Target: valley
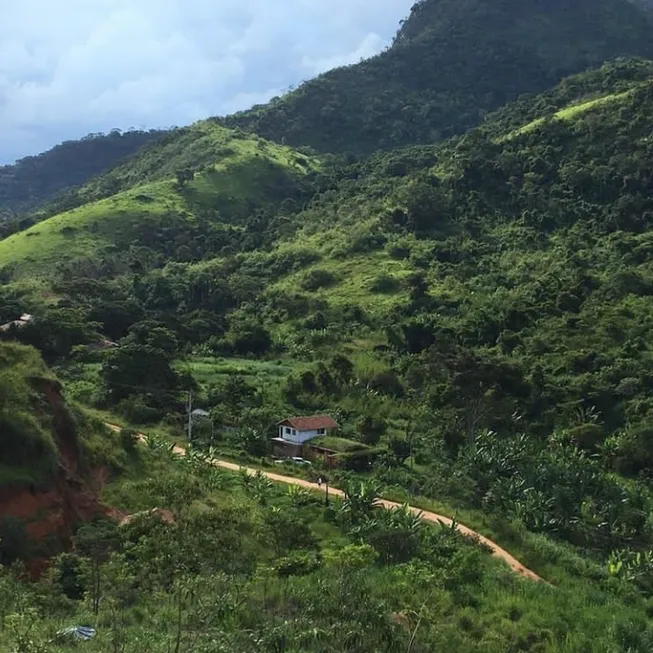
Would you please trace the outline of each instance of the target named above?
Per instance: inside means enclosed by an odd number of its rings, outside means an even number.
[[[0,416],[0,649],[20,653],[60,653],[84,647],[104,653],[329,652],[649,652],[653,643],[653,428],[653,130],[653,45],[651,8],[629,0],[518,2],[421,0],[400,28],[392,46],[374,58],[326,73],[264,106],[170,130],[94,137],[0,169]],[[59,633],[73,624],[95,628],[94,641],[75,643]]]

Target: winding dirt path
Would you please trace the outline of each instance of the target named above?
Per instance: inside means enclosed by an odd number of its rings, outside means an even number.
[[[456,529],[463,535],[479,542],[489,549],[493,556],[502,560],[517,574],[534,581],[544,580],[534,572],[526,567],[507,551],[491,540],[462,524],[455,522]],[[274,482],[298,486],[315,491],[324,492],[327,488],[306,480],[247,467],[218,459],[214,459],[213,464],[217,467],[234,472],[245,469],[249,475],[255,475],[260,471],[264,476]],[[455,523],[451,518],[433,512],[422,510],[416,507],[408,506],[409,511],[426,521],[450,527]],[[401,508],[403,504],[378,498],[376,504],[386,509],[394,509]],[[337,488],[329,487],[330,496],[344,497],[345,493]],[[178,455],[183,456],[187,453],[183,447],[176,445],[173,450]],[[121,427],[117,425],[108,423],[105,425],[114,431],[120,431]],[[143,434],[139,434],[140,439],[145,440],[147,436]]]

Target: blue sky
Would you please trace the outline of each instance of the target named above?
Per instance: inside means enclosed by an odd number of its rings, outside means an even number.
[[[23,0],[3,5],[0,26],[0,164],[46,150],[61,141],[112,128],[180,126],[208,116],[231,113],[266,100],[326,70],[374,55],[390,43],[401,19],[407,16],[415,0],[62,0]]]

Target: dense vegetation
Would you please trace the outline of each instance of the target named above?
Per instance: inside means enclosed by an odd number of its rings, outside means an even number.
[[[192,127],[161,139],[121,166],[54,201],[37,213],[38,223],[0,242],[0,259],[6,267],[17,263],[19,274],[50,275],[54,265],[76,277],[83,268],[85,277],[103,276],[127,269],[158,267],[166,260],[197,260],[217,255],[224,249],[255,248],[267,240],[266,225],[279,211],[296,212],[310,196],[311,186],[307,182],[316,171],[317,162],[288,148],[206,123],[198,123]],[[36,270],[29,264],[38,261]]]
[[[81,465],[88,469],[99,462],[117,464],[116,449],[102,425],[91,419],[76,406],[67,404],[61,393],[61,387],[35,349],[12,343],[0,343],[0,489],[27,486],[34,488],[48,488],[60,464],[60,450],[62,446],[75,453]],[[3,544],[0,540],[0,559]]]
[[[38,583],[21,583],[20,565],[0,570],[0,645],[4,650],[53,653],[87,647],[100,652],[133,651],[296,651],[425,652],[445,648],[452,652],[559,651],[570,652],[649,651],[653,638],[648,618],[650,605],[619,580],[563,550],[558,552],[583,571],[557,588],[517,578],[451,529],[426,526],[405,510],[385,511],[372,508],[370,486],[351,482],[346,498],[324,506],[324,498],[298,488],[282,489],[264,477],[218,471],[198,452],[183,459],[171,459],[166,443],[152,438],[147,446],[131,452],[131,472],[105,491],[105,499],[135,514],[123,527],[100,521],[81,527],[75,535],[75,552],[56,557],[48,574]],[[76,643],[65,627],[93,624],[98,633],[90,643]],[[170,511],[150,513],[152,507]]]
[[[410,475],[381,472],[381,476],[425,493],[522,519],[522,502],[542,493],[526,521],[532,529],[545,531],[607,556],[615,549],[653,545],[646,518],[653,504],[645,485],[636,488],[611,476],[647,477],[653,469],[649,453],[650,279],[647,232],[651,213],[649,123],[653,102],[649,62],[621,62],[564,82],[546,96],[508,108],[476,131],[443,146],[408,148],[352,164],[335,162],[282,188],[271,203],[263,194],[253,216],[232,211],[226,239],[211,247],[215,220],[203,221],[201,212],[183,219],[198,231],[194,241],[164,213],[166,234],[121,203],[151,186],[136,187],[107,200],[120,206],[114,214],[101,213],[106,225],[86,227],[90,241],[72,233],[68,254],[86,246],[85,256],[68,261],[58,245],[45,248],[43,240],[75,215],[94,215],[94,204],[48,220],[0,244],[0,251],[17,265],[4,271],[18,280],[6,290],[8,305],[35,312],[37,320],[12,335],[41,349],[49,361],[59,363],[75,353],[77,364],[63,374],[79,382],[80,397],[104,409],[115,407],[133,420],[172,419],[183,404],[183,391],[195,388],[205,406],[237,423],[253,409],[264,434],[241,445],[255,455],[265,454],[267,426],[286,412],[340,409],[345,425],[372,415],[390,421],[391,429],[359,428],[351,433],[378,454],[378,444],[405,435],[407,417],[417,408],[430,416],[418,424],[413,454],[426,468]],[[221,387],[219,379],[192,379],[196,356],[278,356],[290,361],[283,384],[263,377],[251,387]],[[212,173],[201,172],[193,181],[161,181],[167,207],[204,185]],[[35,260],[60,300],[57,308],[29,298]],[[246,147],[295,162],[300,155],[235,139]],[[101,335],[122,344],[116,352],[77,349],[95,343]],[[283,194],[305,191],[309,182],[315,195],[304,209]],[[92,240],[110,234],[111,220],[119,220],[114,251]],[[454,468],[451,485],[435,482],[440,464]],[[476,439],[490,428],[502,437],[480,450]],[[544,456],[554,442],[562,453]],[[258,195],[243,191],[253,203]],[[529,435],[528,446],[516,445]]]
[[[319,151],[368,153],[401,145],[436,142],[477,125],[487,113],[527,93],[536,93],[551,87],[566,76],[619,57],[653,57],[651,12],[625,0],[551,0],[545,3],[540,0],[420,0],[400,30],[392,47],[377,57],[352,66],[332,71],[302,85],[295,91],[264,105],[226,119],[225,124],[252,130],[273,141],[313,147]]]
[[[92,134],[81,140],[64,142],[44,154],[24,158],[14,164],[0,167],[0,222],[35,208],[63,191],[83,184],[92,177],[105,171],[121,160],[133,154],[146,144],[161,135],[158,131],[134,131],[122,132],[115,130],[108,134]]]
[[[528,90],[544,89],[565,74],[624,53],[650,54],[649,16],[631,2],[446,2],[418,2],[390,51],[364,64],[326,75],[270,106],[226,121],[290,143],[359,154],[319,157],[210,121],[169,133],[110,171],[42,206],[33,225],[0,241],[0,324],[31,312],[33,321],[1,332],[0,337],[36,347],[64,384],[71,399],[113,420],[183,438],[188,396],[210,416],[193,426],[195,451],[182,463],[158,437],[142,448],[128,430],[120,438],[132,461],[118,465],[104,498],[118,510],[171,509],[174,520],[140,519],[120,530],[103,523],[79,531],[74,555],[59,559],[43,582],[24,586],[0,642],[19,651],[68,650],[50,639],[63,622],[98,624],[98,650],[427,651],[649,651],[653,583],[653,374],[653,237],[653,61],[623,58],[567,78],[539,95],[520,98],[482,120],[484,112]],[[341,431],[318,442],[334,452],[335,472],[315,462],[312,475],[327,473],[349,496],[325,511],[313,496],[273,488],[263,477],[239,477],[215,470],[200,451],[268,466],[275,423],[291,414],[319,413],[337,417]],[[10,343],[0,350],[0,447],[10,455],[36,441],[52,463],[49,431],[35,405],[33,378],[49,374],[32,351]],[[378,493],[454,515],[500,541],[557,588],[514,579],[453,532],[424,527],[408,513],[373,511],[370,500]],[[74,417],[101,442],[102,428],[77,407]],[[17,592],[13,574],[5,572],[0,592]],[[23,458],[2,470],[31,473]],[[479,126],[441,143],[443,136]]]

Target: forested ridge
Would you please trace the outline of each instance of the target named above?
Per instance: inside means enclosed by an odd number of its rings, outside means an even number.
[[[44,153],[37,156],[26,157],[12,165],[0,166],[0,222],[28,212],[57,195],[69,189],[83,184],[92,177],[107,170],[123,159],[133,154],[146,144],[160,135],[157,130],[123,132],[116,130],[108,134],[89,134],[86,138],[76,141],[67,141]]]
[[[45,205],[0,241],[0,326],[27,313],[30,319],[0,331],[0,354],[0,444],[21,459],[0,468],[0,489],[47,485],[58,454],[35,378],[60,384],[89,459],[106,480],[100,496],[114,518],[77,526],[72,552],[53,557],[50,571],[37,582],[24,582],[32,548],[21,520],[0,521],[0,569],[0,643],[17,651],[69,651],[75,644],[56,631],[74,623],[97,627],[94,646],[103,651],[464,651],[649,652],[652,646],[653,556],[653,352],[653,61],[646,59],[650,28],[641,3],[612,0],[590,3],[431,1],[416,4],[389,52],[363,64],[325,75],[272,105],[223,121],[209,120],[159,137],[126,161]],[[328,87],[335,103],[351,81],[392,112],[410,97],[391,81],[382,93],[375,71],[422,51],[436,56],[446,27],[456,75],[439,77],[449,129],[432,133],[432,72],[416,68],[410,111],[360,114],[347,96],[341,128],[311,113]],[[303,465],[273,460],[272,437],[281,418],[312,414],[332,414],[340,430],[315,442],[331,452],[330,463]],[[547,583],[519,579],[453,528],[426,526],[408,510],[384,511],[373,505],[377,495],[458,518],[510,551]],[[213,456],[314,481],[321,478],[346,491],[343,499],[275,486],[263,475],[235,474],[212,466]],[[203,411],[184,459],[173,455],[172,443],[187,440],[188,400]],[[482,59],[493,98],[480,103],[482,85],[474,83]],[[472,63],[462,52],[472,41],[480,46]],[[117,436],[102,427],[102,421],[126,425]]]
[[[437,142],[478,125],[486,114],[526,93],[537,93],[554,85],[564,77],[619,57],[653,57],[652,13],[622,0],[545,1],[423,0],[416,3],[389,50],[365,62],[326,73],[273,102],[227,118],[224,124],[252,130],[267,138],[298,146],[313,146],[317,151],[365,153],[410,144]]]

